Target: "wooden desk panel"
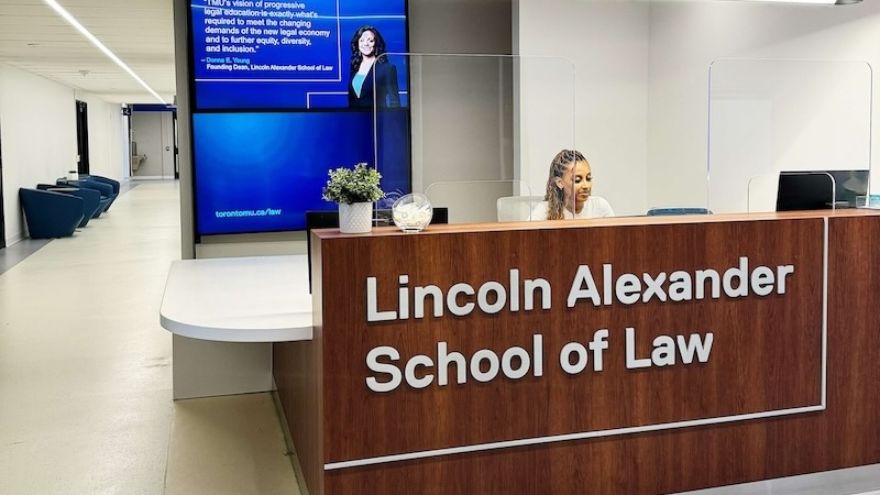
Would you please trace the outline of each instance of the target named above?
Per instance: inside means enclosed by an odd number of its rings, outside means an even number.
[[[323,298],[322,364],[323,443],[320,455],[325,463],[395,453],[502,440],[616,428],[820,404],[822,357],[822,268],[824,220],[814,217],[769,220],[479,232],[424,236],[332,237],[322,242]],[[823,411],[702,426],[551,443],[331,470],[320,473],[324,493],[663,493],[880,462],[880,433],[874,413],[880,409],[880,335],[868,312],[880,303],[880,258],[862,241],[880,236],[877,216],[832,217],[829,222],[827,408]],[[595,308],[590,304],[564,309],[568,288],[577,265],[613,262],[616,273],[734,266],[739,256],[749,256],[750,266],[792,263],[797,267],[786,295],[672,303],[651,302]],[[515,265],[524,277],[544,276],[553,286],[553,310],[366,323],[364,285],[369,274],[378,276],[380,307],[395,299],[395,279],[405,265],[410,287],[428,282],[443,288],[454,282],[481,283]],[[381,395],[366,389],[364,355],[378,345],[394,345],[405,359],[417,353],[432,355],[439,340],[468,356],[480,348],[502,350],[516,344],[526,348],[537,328],[544,337],[544,376],[412,389],[405,386]],[[627,370],[621,344],[623,328],[634,326],[645,349],[656,334],[706,332],[709,325],[716,337],[709,362],[659,369]],[[575,340],[586,343],[597,328],[611,330],[604,371],[568,376],[560,370],[554,354],[564,343]]]
[[[483,443],[737,415],[820,404],[823,220],[816,219],[779,222],[744,222],[737,224],[702,224],[483,233],[339,240],[325,246],[325,260],[324,271],[324,345],[337,351],[324,356],[325,394],[336,407],[325,410],[325,427],[337,435],[326,446],[327,463]],[[740,256],[747,256],[752,265],[797,264],[786,295],[682,302],[616,303],[598,308],[588,301],[566,309],[567,294],[579,265],[590,264],[597,279],[604,263],[612,263],[614,271],[655,274],[666,271],[736,266]],[[513,345],[530,350],[535,333],[543,335],[543,376],[513,380],[499,378],[485,384],[473,382],[415,390],[403,385],[393,392],[380,394],[367,389],[365,358],[372,348],[385,345],[399,350],[402,362],[414,355],[436,355],[438,341],[467,357],[484,348],[500,354]],[[519,268],[522,279],[544,276],[552,289],[552,309],[398,321],[366,323],[366,277],[378,274],[380,309],[397,307],[398,275],[407,273],[410,287],[431,284],[444,288],[463,281],[477,288],[487,280],[500,280],[512,268]],[[650,355],[651,341],[661,334],[715,333],[711,362],[654,369],[626,370],[625,328],[635,328],[640,358]],[[589,370],[574,376],[562,372],[555,357],[567,342],[591,342],[594,331],[609,328],[609,347],[601,374]],[[332,301],[348,301],[344,310],[331,310]]]

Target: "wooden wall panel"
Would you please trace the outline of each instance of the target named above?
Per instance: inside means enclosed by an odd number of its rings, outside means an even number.
[[[823,225],[819,219],[778,222],[753,222],[459,234],[455,235],[346,239],[327,243],[324,280],[326,347],[335,350],[324,355],[326,400],[335,407],[325,409],[324,425],[333,435],[327,437],[325,460],[331,462],[473,444],[744,414],[820,404],[821,308]],[[599,285],[603,263],[612,262],[615,273],[658,273],[737,266],[740,255],[749,257],[751,266],[796,264],[785,295],[681,302],[616,303],[598,308],[588,301],[566,309],[566,298],[579,264],[589,264]],[[486,280],[505,282],[509,268],[519,268],[522,278],[546,277],[552,288],[552,310],[433,318],[367,324],[365,298],[367,276],[379,273],[379,300],[384,310],[395,306],[400,266],[405,266],[410,286],[436,284],[443,289],[462,281],[478,287]],[[542,334],[544,376],[511,380],[502,376],[485,384],[473,382],[416,390],[404,385],[384,395],[367,389],[365,356],[374,348],[386,344],[399,350],[403,361],[416,354],[436,356],[438,340],[468,357],[482,348],[502,352],[515,345],[531,351],[533,334]],[[625,328],[637,329],[639,357],[649,356],[654,336],[714,332],[715,340],[709,362],[640,370],[626,370]],[[567,375],[558,364],[558,353],[568,341],[589,342],[599,328],[610,329],[609,344],[604,371]],[[335,307],[335,301],[348,301],[344,308]]]

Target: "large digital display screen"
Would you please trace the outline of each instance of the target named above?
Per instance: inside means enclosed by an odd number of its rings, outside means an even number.
[[[363,107],[365,97],[373,98],[372,82],[395,87],[396,93],[385,98],[388,106],[406,105],[407,87],[406,58],[387,54],[407,52],[406,0],[308,0],[286,1],[252,0],[194,0],[191,4],[192,56],[196,110],[245,108],[254,109],[312,109]],[[375,69],[368,72],[360,49],[361,43],[371,43],[376,60]],[[366,75],[362,95],[351,94],[351,83],[358,73]]]
[[[321,193],[330,169],[362,163],[377,167],[383,175],[381,186],[392,197],[411,192],[410,121],[408,106],[408,70],[405,57],[386,54],[407,52],[406,0],[190,0],[192,133],[196,221],[196,234],[202,235],[304,230],[306,211],[336,209],[336,205],[322,200]],[[383,110],[374,116],[374,105]]]
[[[364,162],[373,164],[375,151],[371,122],[373,117],[371,112],[285,113],[206,113],[193,115],[193,134],[199,136],[194,146],[197,220],[200,234],[215,234],[301,230],[305,228],[304,211],[336,208],[321,198],[322,188],[327,179],[327,171],[340,166]],[[408,116],[406,112],[383,113],[383,134],[394,145],[379,146],[379,162],[389,166],[379,169],[383,176],[382,187],[392,198],[410,190],[409,168]],[[340,136],[344,136],[345,145],[340,145]]]

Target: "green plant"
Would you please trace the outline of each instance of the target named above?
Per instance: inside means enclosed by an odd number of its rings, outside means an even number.
[[[324,200],[347,204],[363,202],[374,202],[385,197],[385,193],[380,188],[381,175],[376,169],[368,167],[366,163],[355,164],[354,169],[343,167],[328,171],[329,179],[321,194]]]

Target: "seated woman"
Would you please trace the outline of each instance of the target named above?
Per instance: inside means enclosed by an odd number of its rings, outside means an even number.
[[[538,204],[531,213],[531,220],[536,221],[566,219],[600,218],[614,216],[613,211],[609,203],[603,198],[591,195],[592,183],[592,174],[590,164],[580,152],[573,150],[563,150],[556,155],[551,163],[544,201]]]

